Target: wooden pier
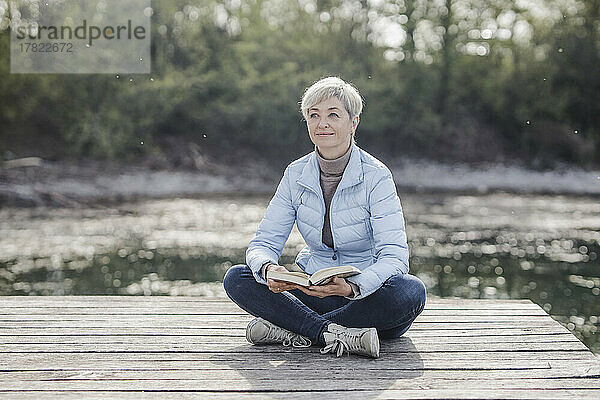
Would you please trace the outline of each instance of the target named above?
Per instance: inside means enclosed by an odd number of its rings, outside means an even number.
[[[391,398],[432,399],[500,398],[513,399],[600,398],[600,361],[573,335],[529,300],[490,300],[428,299],[426,308],[403,338],[381,342],[381,357],[375,360],[345,355],[341,358],[320,354],[318,347],[296,349],[275,345],[254,347],[245,341],[245,326],[253,318],[227,299],[180,297],[63,296],[57,297],[0,297],[0,399],[220,399],[224,398],[241,399],[277,398],[288,399],[386,399]]]

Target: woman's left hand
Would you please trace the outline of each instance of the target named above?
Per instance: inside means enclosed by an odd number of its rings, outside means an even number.
[[[349,296],[353,294],[352,288],[348,282],[343,278],[335,276],[331,282],[325,285],[315,286],[311,286],[308,288],[302,287],[304,286],[297,285],[297,289],[302,290],[305,294],[322,298],[328,296],[336,295],[341,296]]]

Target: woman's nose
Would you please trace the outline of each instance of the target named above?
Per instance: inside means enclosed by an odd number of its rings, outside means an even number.
[[[320,120],[318,124],[318,127],[321,128],[327,128],[329,126],[327,122],[323,120]]]

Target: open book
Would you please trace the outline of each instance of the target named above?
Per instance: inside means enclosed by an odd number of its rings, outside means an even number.
[[[298,284],[302,286],[308,287],[312,285],[324,285],[330,282],[334,276],[336,276],[344,278],[362,273],[359,269],[350,265],[344,265],[346,266],[331,267],[322,269],[310,275],[306,274],[305,272],[279,271],[268,270],[266,274],[266,278],[280,281],[284,281]]]

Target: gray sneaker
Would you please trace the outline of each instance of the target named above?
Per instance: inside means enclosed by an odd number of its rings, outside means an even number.
[[[257,317],[248,324],[246,331],[246,339],[253,344],[277,344],[281,343],[285,346],[302,347],[309,347],[312,343],[310,339],[277,326],[264,319]]]
[[[376,328],[348,328],[334,323],[330,323],[326,331],[323,333],[326,344],[320,351],[323,354],[330,352],[335,353],[338,358],[346,351],[350,353],[374,358],[378,358],[380,346]]]

